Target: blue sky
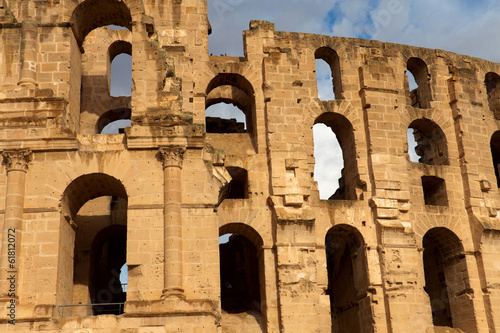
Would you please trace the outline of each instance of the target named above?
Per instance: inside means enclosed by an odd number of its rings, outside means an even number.
[[[437,48],[500,62],[500,0],[422,0],[416,1],[402,0],[268,0],[208,0],[209,19],[214,32],[210,37],[210,52],[216,55],[225,54],[238,56],[243,54],[242,31],[248,29],[249,21],[255,19],[275,22],[276,30],[325,34],[334,36],[355,37],[433,48]]]

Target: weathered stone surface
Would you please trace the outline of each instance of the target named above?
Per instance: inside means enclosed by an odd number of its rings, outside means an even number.
[[[208,24],[206,0],[172,1],[117,0],[37,1],[4,0],[0,6],[0,150],[4,159],[0,168],[0,331],[37,332],[391,332],[500,332],[500,124],[500,64],[437,50],[364,40],[275,31],[272,22],[252,21],[244,35],[245,57],[208,56]],[[313,124],[324,123],[337,135],[345,164],[338,190],[327,200],[320,200],[314,175]],[[123,52],[132,56],[132,90],[130,96],[110,96],[111,61]],[[319,100],[314,60],[324,59],[331,68],[335,100]],[[239,107],[245,122],[234,116],[206,117],[206,109],[221,102]],[[413,129],[419,162],[409,160],[407,129]],[[130,125],[115,134],[102,134],[102,130],[113,121],[130,121]],[[126,291],[119,281],[120,270],[126,262],[129,271]],[[419,87],[411,92],[406,73],[411,71]],[[218,245],[222,235],[230,240],[224,245]]]

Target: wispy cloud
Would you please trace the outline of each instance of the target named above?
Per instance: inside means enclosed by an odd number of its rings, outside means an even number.
[[[243,55],[242,31],[248,29],[249,20],[267,20],[275,23],[276,30],[326,34],[338,36],[366,38],[432,48],[438,48],[500,62],[500,47],[496,46],[500,30],[500,2],[496,0],[423,0],[417,1],[399,0],[291,0],[286,2],[279,0],[208,0],[209,18],[213,28],[213,34],[210,38],[210,52],[216,54]]]

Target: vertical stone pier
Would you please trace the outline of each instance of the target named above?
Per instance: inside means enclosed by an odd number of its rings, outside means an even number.
[[[160,152],[163,163],[164,175],[164,288],[162,298],[168,297],[172,295],[183,295],[184,291],[182,287],[182,228],[181,205],[181,174],[183,155],[187,148],[179,146],[172,146],[168,147],[160,148]]]
[[[19,285],[18,280],[20,242],[21,242],[24,203],[25,193],[25,181],[29,163],[32,155],[31,151],[27,150],[13,150],[2,152],[3,163],[6,167],[7,175],[7,185],[5,207],[5,216],[2,230],[2,234],[0,270],[0,299],[12,299],[12,293],[9,295],[12,283],[6,279],[13,274],[16,278],[13,286]]]
[[[34,87],[36,85],[37,65],[37,51],[36,47],[38,31],[38,24],[36,21],[28,20],[24,20],[22,23],[21,38],[22,38],[21,45],[21,63],[20,78],[18,84],[24,86],[30,86]]]

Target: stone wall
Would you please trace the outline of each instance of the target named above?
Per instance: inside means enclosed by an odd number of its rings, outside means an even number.
[[[0,329],[23,332],[294,332],[500,332],[500,198],[498,188],[500,146],[497,101],[500,64],[442,51],[364,40],[275,31],[272,23],[253,20],[244,35],[245,57],[208,56],[209,25],[205,1],[78,0],[23,1],[5,0],[0,7],[0,148],[4,160],[0,169],[0,228],[2,232],[0,268]],[[343,152],[344,166],[340,190],[328,200],[321,200],[314,174],[313,124],[323,123],[336,134]],[[110,96],[110,63],[120,52],[132,55],[132,92],[130,98]],[[220,103],[234,104],[245,114],[246,128],[235,120],[210,118],[213,130],[206,130],[205,108]],[[331,69],[335,101],[318,99],[315,59],[325,60]],[[131,125],[118,134],[99,134],[106,123],[129,118]],[[413,129],[420,161],[411,162],[407,139],[407,129]],[[129,269],[126,293],[117,284],[117,268],[125,261]],[[419,87],[411,92],[406,73],[411,71]],[[231,233],[229,245],[219,245],[219,236]],[[118,306],[111,310],[95,310],[108,303]],[[120,25],[128,30],[112,30],[109,25]]]

